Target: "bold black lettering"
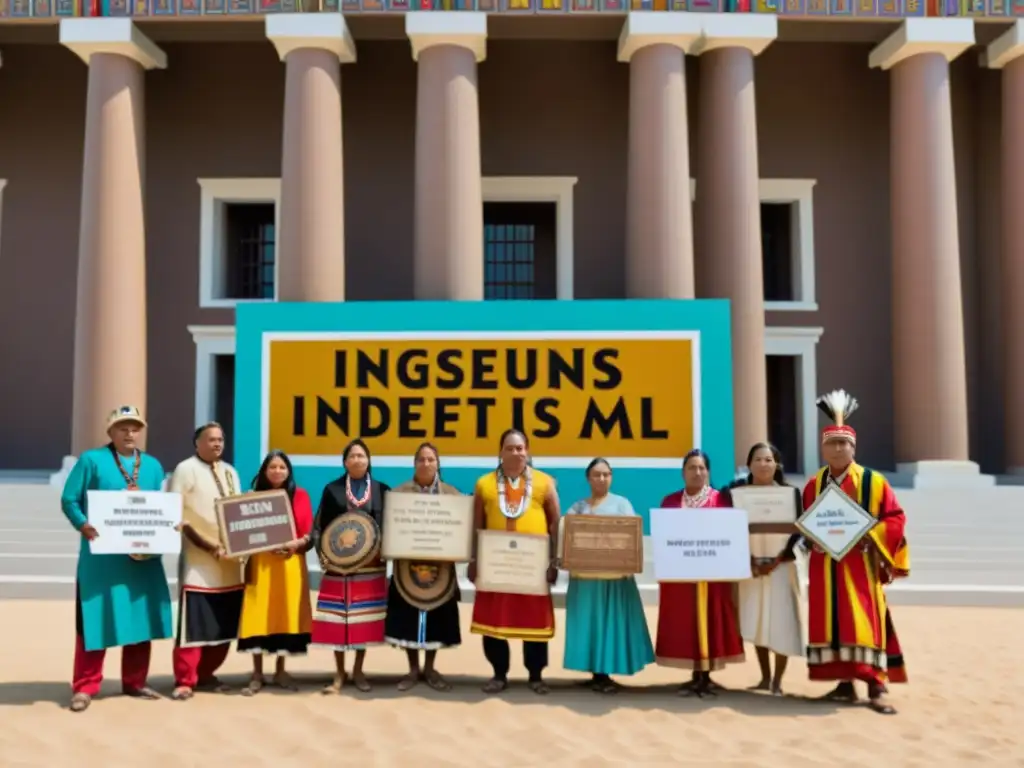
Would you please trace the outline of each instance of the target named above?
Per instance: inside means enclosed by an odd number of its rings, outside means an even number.
[[[649,397],[643,397],[641,400],[641,439],[668,439],[669,435],[668,430],[658,429],[654,427],[653,399]]]
[[[457,436],[455,431],[448,428],[447,423],[458,420],[458,412],[450,412],[449,408],[456,408],[460,402],[458,398],[434,398],[434,437],[438,439],[443,438],[454,438]]]
[[[615,362],[618,358],[618,350],[610,348],[603,348],[595,352],[593,358],[593,367],[604,376],[603,380],[595,375],[593,383],[594,388],[601,390],[611,390],[620,386],[623,379],[623,374]]]
[[[334,368],[335,388],[345,388],[347,379],[347,353],[345,349],[335,350],[334,361]]]
[[[458,389],[462,386],[465,380],[465,375],[463,370],[455,363],[463,358],[461,350],[446,349],[440,352],[437,357],[437,365],[440,370],[448,375],[451,378],[437,378],[436,385],[439,389],[446,390]]]
[[[304,396],[293,396],[293,421],[292,430],[294,436],[304,436],[304,430],[305,400]]]
[[[548,359],[548,388],[553,389],[560,389],[562,385],[562,378],[566,379],[577,389],[582,391],[584,387],[585,372],[584,357],[584,349],[575,347],[572,351],[572,359],[571,363],[554,350],[549,350]]]
[[[633,439],[633,433],[624,399],[619,397],[610,414],[606,417],[591,397],[589,401],[580,433],[580,439],[590,439],[593,435],[595,425],[604,437],[608,437],[617,424],[621,439]]]
[[[526,375],[520,379],[518,371],[519,355],[517,350],[509,347],[506,351],[506,364],[508,385],[513,389],[520,390],[530,389],[536,385],[538,376],[537,367],[537,349],[525,349],[526,367]]]
[[[321,397],[316,397],[316,436],[323,437],[328,434],[328,422],[332,423],[345,436],[350,434],[349,425],[350,413],[348,397],[339,397],[337,411]]]
[[[523,398],[517,397],[512,399],[512,420],[511,427],[525,434],[524,413],[524,406],[525,402]]]
[[[389,354],[387,349],[380,349],[377,361],[362,351],[357,351],[356,358],[356,387],[363,390],[369,386],[369,379],[372,375],[384,388],[388,388],[388,368]]]
[[[466,402],[470,406],[476,409],[476,428],[475,432],[477,438],[488,438],[488,410],[496,405],[496,400],[492,398],[468,398]]]
[[[489,374],[493,374],[495,369],[493,361],[497,356],[496,350],[474,350],[472,354],[472,367],[471,388],[477,390],[493,390],[498,388],[498,381],[495,379],[490,379],[484,378]]]
[[[359,412],[360,436],[366,438],[375,438],[384,434],[389,430],[391,419],[391,412],[386,402],[378,397],[360,397]],[[376,426],[372,424],[374,411],[379,422]]]
[[[543,423],[544,427],[533,430],[533,436],[540,438],[552,438],[557,436],[560,432],[561,424],[556,412],[559,403],[557,399],[546,397],[538,399],[534,405],[534,414],[537,420]]]
[[[412,349],[404,352],[399,355],[396,366],[396,377],[401,385],[408,389],[425,389],[429,383],[429,366],[427,362],[414,363],[415,359],[427,360],[428,356],[427,349]]]
[[[398,402],[398,433],[401,438],[418,438],[422,439],[427,437],[427,430],[413,425],[420,420],[422,415],[419,409],[423,407],[425,403],[424,397],[401,397]]]

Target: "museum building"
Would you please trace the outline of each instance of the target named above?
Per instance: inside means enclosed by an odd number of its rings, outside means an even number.
[[[841,386],[858,396],[859,455],[920,484],[984,485],[1024,463],[1024,215],[1024,22],[1009,17],[795,18],[766,13],[641,11],[576,15],[442,10],[384,14],[313,12],[222,18],[175,18],[75,17],[20,23],[0,19],[0,323],[4,368],[0,388],[0,470],[50,469],[102,439],[104,416],[115,404],[138,404],[149,415],[149,449],[170,465],[189,453],[192,425],[216,418],[232,429],[235,307],[241,302],[293,302],[376,301],[723,297],[732,301],[736,454],[767,435],[783,449],[791,469],[806,474],[818,464],[817,393]]]

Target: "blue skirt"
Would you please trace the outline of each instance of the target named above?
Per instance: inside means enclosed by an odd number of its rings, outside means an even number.
[[[571,578],[567,592],[566,633],[564,667],[571,670],[610,675],[632,675],[655,661],[655,655],[640,595],[634,577],[610,580]]]

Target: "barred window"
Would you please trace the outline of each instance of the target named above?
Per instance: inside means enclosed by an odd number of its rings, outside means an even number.
[[[274,203],[224,203],[224,252],[226,259],[228,299],[273,299],[276,251],[275,209]]]

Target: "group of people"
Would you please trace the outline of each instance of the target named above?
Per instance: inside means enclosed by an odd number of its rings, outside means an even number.
[[[906,682],[905,670],[882,585],[909,573],[903,514],[885,477],[854,462],[856,433],[844,420],[856,409],[856,401],[841,391],[819,399],[819,407],[834,420],[821,439],[827,464],[801,491],[792,488],[798,508],[807,508],[833,482],[879,521],[853,552],[838,561],[796,533],[781,538],[773,558],[752,558],[752,579],[737,583],[661,583],[656,643],[652,641],[634,576],[570,573],[566,614],[565,668],[591,674],[590,687],[604,694],[620,690],[613,676],[630,676],[652,663],[691,670],[679,693],[684,696],[714,696],[720,688],[710,674],[744,658],[744,640],[755,645],[762,678],[753,688],[781,696],[787,657],[806,655],[811,679],[839,681],[828,700],[856,701],[855,680],[867,683],[870,708],[887,715],[896,712],[885,700],[888,682]],[[238,473],[222,459],[225,433],[217,423],[207,423],[194,432],[195,455],[176,466],[168,488],[183,496],[182,549],[179,564],[179,611],[173,656],[175,700],[187,700],[198,689],[228,691],[215,675],[235,641],[239,651],[253,653],[253,674],[241,693],[255,696],[267,683],[295,691],[284,659],[306,653],[310,645],[334,650],[335,674],[323,693],[338,693],[349,679],[360,692],[372,689],[363,667],[368,648],[387,644],[407,651],[409,670],[397,686],[406,691],[422,682],[441,692],[451,687],[436,667],[437,651],[461,644],[457,586],[445,602],[425,610],[409,602],[379,556],[354,571],[339,572],[321,552],[322,537],[333,521],[350,510],[362,511],[382,527],[388,486],[373,478],[369,446],[357,438],[343,449],[344,475],[325,486],[315,514],[308,494],[295,483],[291,463],[282,451],[270,452],[250,486],[254,490],[285,489],[291,501],[297,539],[278,549],[241,560],[227,557],[218,535],[215,500],[243,493]],[[159,698],[147,682],[152,640],[172,637],[170,595],[160,559],[91,554],[88,542],[98,534],[88,520],[88,490],[160,490],[165,476],[159,461],[135,446],[146,423],[136,407],[122,407],[110,414],[108,445],[83,453],[69,476],[62,497],[63,511],[83,538],[77,577],[77,624],[71,711],[84,711],[99,691],[106,648],[122,646],[122,689],[128,697]],[[527,436],[511,428],[500,436],[498,466],[475,482],[473,502],[476,529],[546,535],[550,543],[549,584],[557,580],[560,503],[554,478],[532,467]],[[508,688],[511,640],[522,641],[529,688],[539,695],[550,692],[543,676],[556,624],[551,595],[522,595],[477,590],[470,632],[481,635],[492,674],[482,690],[495,695]],[[785,486],[780,454],[770,443],[750,447],[747,476],[719,492],[710,486],[711,458],[697,448],[683,458],[684,488],[664,498],[662,508],[730,507],[732,491],[741,484]],[[613,470],[608,460],[594,459],[586,469],[591,494],[571,505],[566,514],[635,516],[631,502],[611,492]],[[393,490],[401,493],[460,494],[442,480],[439,452],[426,442],[415,452],[413,477]],[[315,603],[311,606],[305,552],[318,551],[324,574]],[[272,679],[264,676],[263,655],[277,657]],[[476,580],[475,541],[467,576]],[[350,679],[345,662],[346,652],[355,653]],[[807,594],[799,566],[807,571]]]

